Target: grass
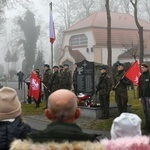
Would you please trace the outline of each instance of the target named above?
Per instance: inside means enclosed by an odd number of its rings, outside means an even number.
[[[102,130],[109,131],[111,127],[112,123],[114,119],[114,118],[118,115],[111,117],[110,118],[106,120],[92,119],[87,119],[83,125],[84,128],[89,128],[98,130]],[[133,90],[129,90],[128,93],[128,104],[131,105],[131,109],[132,113],[134,113],[138,115],[142,120],[142,126],[144,126],[145,122],[144,116],[141,103],[139,101],[137,97],[137,93],[133,93],[135,92]],[[114,96],[114,92],[111,92],[110,97],[110,101],[111,103],[115,103]]]
[[[33,103],[34,104],[30,104],[22,103],[22,114],[25,115],[29,115],[27,116],[34,115],[44,115],[44,110],[41,108],[44,108],[46,105],[45,101],[42,101],[39,108],[35,108],[35,104]]]
[[[114,116],[106,120],[94,119],[95,118],[80,117],[77,121],[77,122],[81,127],[86,128],[98,130],[102,130],[109,131],[111,127],[113,121],[116,116]],[[144,126],[145,122],[144,118],[145,118],[143,113],[142,106],[137,97],[137,92],[133,93],[135,92],[133,90],[129,90],[128,93],[128,104],[131,105],[132,112],[138,115],[142,120],[142,126]],[[40,108],[34,108],[35,106],[35,104],[26,104],[22,103],[23,116],[24,115],[44,115],[44,112],[42,108],[45,107],[45,101],[42,101],[40,105]],[[114,92],[111,92],[110,97],[110,101],[111,103],[115,103],[114,96]]]

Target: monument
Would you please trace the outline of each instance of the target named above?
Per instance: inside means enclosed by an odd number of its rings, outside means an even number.
[[[92,96],[94,93],[94,62],[90,62],[86,60],[81,61],[83,62],[77,63],[77,91],[78,95],[80,93],[86,94]]]

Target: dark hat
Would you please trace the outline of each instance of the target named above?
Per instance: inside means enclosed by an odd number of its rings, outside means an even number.
[[[40,70],[39,69],[35,69],[36,72],[39,73],[40,73]]]
[[[59,68],[63,68],[63,66],[61,65],[59,65]]]
[[[124,68],[124,64],[119,62],[118,64],[117,62],[117,68],[119,66],[123,66]]]
[[[146,63],[142,63],[141,66],[144,66],[142,67],[148,68],[148,65]]]
[[[67,64],[62,65],[64,66],[68,66],[69,68],[69,65]]]
[[[49,67],[47,68],[51,67],[47,64],[44,64],[44,67]]]
[[[99,69],[102,70],[102,69],[107,70],[107,66],[105,65],[102,66],[101,65]]]
[[[60,68],[57,66],[53,66],[53,68]]]

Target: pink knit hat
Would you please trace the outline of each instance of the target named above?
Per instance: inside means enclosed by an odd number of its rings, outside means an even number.
[[[8,87],[4,87],[0,89],[0,120],[8,119],[12,119],[18,117],[16,116],[20,116],[22,112],[21,105],[21,104],[18,98],[16,91],[13,89]]]

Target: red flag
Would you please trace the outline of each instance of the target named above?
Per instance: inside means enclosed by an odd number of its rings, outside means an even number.
[[[138,61],[135,61],[130,67],[125,74],[125,78],[126,77],[134,83],[134,85],[138,85],[139,77],[141,73],[140,74],[140,70],[139,66]]]
[[[33,96],[36,101],[38,101],[39,96],[40,92],[40,80],[34,72],[31,73],[30,81],[29,94],[29,96]]]
[[[49,27],[50,40],[50,44],[51,42],[53,44],[55,40],[55,31],[53,18],[52,11],[52,3],[50,3],[50,14]]]

